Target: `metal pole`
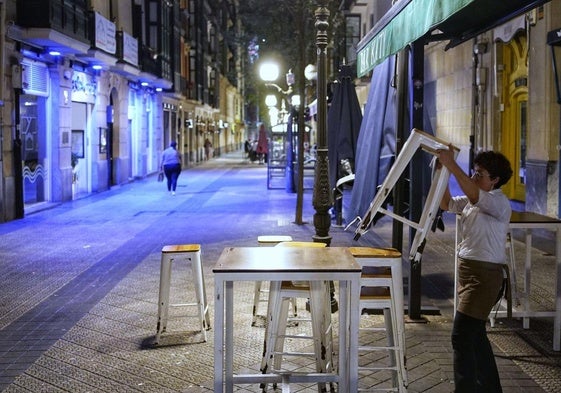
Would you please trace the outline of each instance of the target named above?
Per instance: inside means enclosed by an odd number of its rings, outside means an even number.
[[[407,91],[412,90],[412,102],[410,102],[411,128],[423,129],[423,120],[424,104],[423,100],[424,92],[424,43],[421,39],[412,43],[411,47],[412,71],[411,69],[412,79],[407,79]],[[418,191],[424,189],[423,168],[423,156],[421,151],[417,151],[413,157],[410,167],[410,180],[409,195],[410,219],[415,222],[419,222],[422,214],[423,208],[422,198],[418,198]],[[417,263],[412,263],[410,269],[409,282],[408,301],[409,307],[408,312],[410,320],[422,320],[421,314],[422,308],[421,302],[422,290],[422,256]],[[409,248],[414,238],[416,230],[410,227],[409,232]],[[410,82],[412,89],[408,86]]]
[[[13,157],[14,179],[15,201],[15,213],[14,217],[19,219],[24,217],[23,169],[22,156],[22,144],[20,126],[21,119],[20,116],[20,101],[21,89],[17,88],[14,88],[14,100],[15,130],[13,142]]]
[[[398,53],[396,61],[397,71],[397,94],[396,99],[397,103],[396,140],[396,144],[395,153],[397,157],[401,151],[404,143],[408,136],[408,130],[410,126],[408,119],[406,119],[407,111],[407,83],[406,79],[408,55],[408,50],[404,49]],[[393,191],[394,205],[394,212],[402,217],[406,207],[406,185],[407,179],[402,175],[397,181]],[[394,219],[392,227],[392,247],[402,251],[403,248],[403,222]]]
[[[289,118],[287,126],[287,132],[286,136],[287,140],[286,160],[285,169],[285,189],[287,193],[295,193],[294,180],[294,155],[293,136],[295,123],[294,114],[295,110],[291,105]]]
[[[315,172],[315,177],[312,203],[316,212],[314,215],[314,226],[316,232],[312,239],[316,242],[322,242],[329,245],[331,241],[331,237],[329,231],[331,220],[329,210],[333,204],[330,190],[327,137],[327,78],[326,74],[327,50],[328,39],[327,32],[329,25],[328,18],[330,13],[326,6],[326,0],[318,0],[318,7],[315,12],[316,21],[315,26],[317,30],[316,35],[317,57],[318,87],[317,85],[317,127],[318,139],[317,158]]]
[[[301,99],[300,107],[298,113],[298,131],[297,160],[297,182],[296,186],[297,194],[295,218],[295,222],[298,226],[303,224],[303,206],[304,184],[304,148],[305,126],[304,111],[305,113],[306,98],[304,69],[306,49],[305,40],[306,25],[304,15],[304,5],[301,0],[299,3],[299,18],[298,22],[300,34],[298,35],[299,57],[299,63],[297,69],[297,90],[300,95]]]

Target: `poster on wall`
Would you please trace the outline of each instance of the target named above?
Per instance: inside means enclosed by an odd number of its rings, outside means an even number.
[[[72,142],[71,140],[72,146],[71,151],[73,155],[77,158],[84,158],[84,130],[72,130]]]
[[[99,130],[99,152],[100,154],[107,153],[107,128],[100,127]]]

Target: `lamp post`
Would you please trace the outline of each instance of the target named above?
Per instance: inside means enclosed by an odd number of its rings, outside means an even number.
[[[279,68],[277,64],[270,62],[264,62],[259,69],[261,79],[266,82],[265,85],[269,87],[273,87],[286,98],[292,102],[293,87],[295,79],[294,75],[291,70],[285,75],[288,89],[284,90],[272,81],[277,80],[279,73]],[[290,110],[289,123],[287,128],[286,141],[286,153],[285,176],[286,184],[285,186],[286,192],[295,193],[294,180],[293,137],[292,127],[293,129],[293,123],[294,107]]]
[[[329,171],[327,137],[327,78],[326,74],[327,52],[328,39],[327,35],[329,11],[326,6],[326,0],[318,0],[318,7],[315,12],[315,17],[317,57],[317,76],[318,80],[317,87],[317,132],[318,136],[317,147],[317,157],[315,171],[315,177],[312,203],[316,212],[314,215],[314,226],[316,232],[312,239],[316,242],[322,242],[329,245],[331,241],[331,237],[329,233],[331,221],[329,210],[333,204],[329,181]]]
[[[267,95],[265,99],[266,106],[268,107],[269,119],[270,125],[273,126],[277,125],[278,123],[279,110],[276,108],[277,102],[277,97],[274,95]]]
[[[558,67],[558,63],[557,56],[561,56],[561,28],[548,32],[547,37],[547,43],[550,47],[551,51],[553,72],[554,74],[557,102],[561,106],[561,84],[560,80],[561,76]],[[558,190],[558,216],[561,216],[561,181],[559,181]],[[558,169],[561,170],[561,150],[559,150]],[[559,143],[561,146],[561,112],[560,115],[560,122]]]

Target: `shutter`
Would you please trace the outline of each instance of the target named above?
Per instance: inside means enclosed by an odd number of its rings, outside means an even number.
[[[40,96],[49,96],[49,80],[48,69],[45,64],[26,59],[22,60],[22,86],[25,93],[28,94]]]

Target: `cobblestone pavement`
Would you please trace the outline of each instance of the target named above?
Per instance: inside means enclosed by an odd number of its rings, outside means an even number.
[[[11,392],[211,392],[213,384],[213,335],[211,331],[205,344],[194,319],[185,317],[171,327],[159,346],[154,346],[161,247],[167,244],[199,243],[202,247],[207,291],[213,316],[213,286],[212,267],[225,246],[255,246],[257,236],[267,234],[290,235],[296,240],[309,241],[314,233],[310,190],[304,194],[304,225],[294,225],[296,195],[281,190],[267,190],[267,171],[266,166],[248,163],[240,153],[231,153],[182,172],[176,196],[169,195],[153,176],[91,197],[51,207],[0,227],[0,391]],[[450,336],[453,307],[453,218],[446,217],[446,231],[433,233],[429,237],[423,259],[422,304],[428,311],[422,321],[407,321],[406,331],[409,392],[453,392]],[[532,319],[529,330],[522,329],[520,320],[501,320],[488,331],[495,350],[505,393],[561,392],[561,354],[552,351],[552,319]],[[262,348],[263,326],[251,327],[252,283],[244,283],[235,287],[235,370],[258,370]],[[555,259],[551,254],[552,242],[544,233],[544,241],[532,249],[533,264],[541,267],[533,271],[532,303],[538,308],[551,308],[553,304]],[[352,233],[333,226],[330,231],[333,246],[369,245],[389,246],[391,242],[391,221],[383,219],[356,244]],[[172,292],[175,296],[193,297],[188,275],[173,275]],[[518,239],[515,243],[518,264],[524,254],[524,246]],[[240,392],[258,392],[260,387],[243,385],[235,388]],[[298,385],[292,391],[318,391],[314,387]],[[297,351],[305,346],[295,341],[288,343]],[[366,338],[373,341],[385,339],[373,335]],[[370,323],[378,323],[376,315]]]

